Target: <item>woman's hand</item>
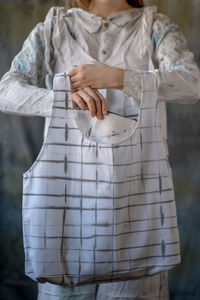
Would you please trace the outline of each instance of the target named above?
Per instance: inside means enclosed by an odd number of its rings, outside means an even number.
[[[107,115],[107,104],[105,99],[101,93],[99,93],[99,91],[94,89],[90,87],[87,87],[83,89],[72,93],[72,99],[74,103],[74,107],[80,106],[80,109],[85,110],[88,108],[90,113],[92,117],[96,116],[99,120],[103,119],[103,115]]]
[[[122,69],[109,66],[105,64],[98,62],[94,61],[90,61],[90,62],[82,64],[78,66],[74,66],[69,72],[72,92],[77,90],[81,90],[89,86],[92,88],[97,89],[111,88],[122,89],[123,85],[123,83],[124,73]]]

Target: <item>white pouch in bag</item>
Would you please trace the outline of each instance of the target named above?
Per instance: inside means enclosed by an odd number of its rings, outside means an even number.
[[[103,120],[99,120],[95,117],[91,117],[89,111],[76,110],[74,116],[75,121],[77,126],[84,136],[90,140],[103,144],[116,144],[121,142],[125,140],[132,135],[136,127],[137,121],[129,119],[114,113],[110,113],[105,116]]]

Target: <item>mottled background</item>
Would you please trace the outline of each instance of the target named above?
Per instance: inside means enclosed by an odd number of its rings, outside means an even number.
[[[30,167],[39,152],[42,143],[44,119],[39,117],[24,117],[0,113],[0,197],[1,201],[0,224],[1,244],[0,251],[0,276],[1,280],[0,291],[0,299],[7,300],[32,300],[36,299],[37,288],[35,283],[24,275],[24,257],[22,239],[21,214],[22,173]],[[171,104],[167,106],[168,112],[168,126],[170,157],[174,181],[181,242],[182,263],[169,272],[169,284],[171,299],[182,300],[195,300],[200,299],[200,209],[199,201],[200,195],[200,180],[199,176],[200,164],[200,110],[200,102],[192,105]],[[48,9],[53,5],[64,5],[66,1],[40,0],[0,0],[0,76],[4,74],[9,68],[13,58],[20,49],[24,40],[30,31],[39,21],[43,21]],[[146,0],[146,4],[156,4],[161,12],[171,17],[175,22],[179,24],[188,41],[190,49],[194,52],[196,61],[200,64],[200,35],[199,31],[200,19],[200,0],[167,0],[150,1]]]

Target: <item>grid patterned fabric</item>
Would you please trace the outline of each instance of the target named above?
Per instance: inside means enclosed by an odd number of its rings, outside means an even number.
[[[180,263],[180,250],[175,201],[171,170],[163,144],[159,114],[157,108],[157,95],[154,75],[151,71],[142,73],[143,91],[136,128],[132,136],[117,144],[109,145],[97,143],[86,138],[77,127],[73,117],[71,93],[67,86],[67,73],[58,73],[54,78],[54,103],[48,133],[41,150],[35,162],[27,172],[23,174],[23,226],[26,274],[35,280],[63,285],[70,287],[93,283],[127,280],[148,276],[169,269]]]

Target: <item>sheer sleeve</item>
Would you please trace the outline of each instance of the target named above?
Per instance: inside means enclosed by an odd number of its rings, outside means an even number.
[[[200,99],[200,71],[194,59],[193,53],[189,51],[187,43],[182,33],[177,25],[172,22],[168,17],[162,14],[157,14],[157,15],[153,23],[152,32],[152,40],[157,68],[154,71],[156,78],[158,93],[158,102],[162,101],[175,102],[185,104],[189,104],[194,103]],[[124,92],[129,96],[133,96],[138,99],[141,99],[141,92],[142,86],[140,76],[140,70],[124,70]]]
[[[33,29],[23,44],[21,51],[13,59],[10,70],[6,73],[5,73],[0,82],[0,111],[7,113],[22,115],[43,116],[45,117],[50,116],[53,100],[53,91],[40,87],[45,77],[46,72],[44,56],[45,47],[44,40],[44,23],[38,23]]]

